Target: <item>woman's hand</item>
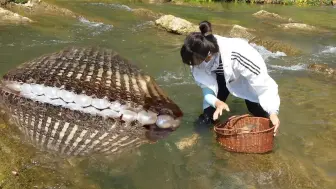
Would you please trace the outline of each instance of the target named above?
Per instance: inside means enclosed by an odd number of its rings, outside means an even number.
[[[272,123],[275,127],[274,132],[274,136],[276,136],[278,129],[280,125],[280,121],[277,115],[278,114],[271,114],[270,117],[270,119]]]
[[[230,111],[228,106],[225,102],[218,100],[215,102],[216,110],[213,115],[213,120],[217,120],[218,118],[218,117],[222,115],[222,111],[225,110],[229,112]]]

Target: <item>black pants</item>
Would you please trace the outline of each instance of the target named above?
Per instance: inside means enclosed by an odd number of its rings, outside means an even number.
[[[248,110],[253,116],[262,117],[269,117],[267,112],[263,109],[259,103],[252,102],[247,100],[245,100]],[[218,93],[217,98],[222,101],[225,102],[229,94],[230,94],[226,86],[226,84],[225,79],[223,75],[218,75],[217,73],[217,80],[219,89]],[[207,116],[211,118],[212,118],[214,111],[215,113],[215,107],[214,109],[211,105],[210,107],[206,108],[203,113]]]

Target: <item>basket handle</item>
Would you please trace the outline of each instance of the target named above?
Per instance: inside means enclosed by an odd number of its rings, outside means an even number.
[[[247,114],[243,114],[245,115],[237,116],[235,115],[228,118],[228,120],[223,124],[220,125],[225,125],[229,122],[234,119],[237,120],[238,120],[245,117],[249,117],[252,115]],[[214,130],[216,133],[217,129],[219,131],[224,130],[228,130],[224,128],[218,128],[217,125],[221,123],[218,123],[218,124],[214,126]]]

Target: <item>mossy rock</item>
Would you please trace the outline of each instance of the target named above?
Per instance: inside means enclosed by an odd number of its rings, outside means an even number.
[[[268,50],[272,52],[278,52],[276,51],[283,52],[288,56],[296,56],[301,54],[302,52],[291,45],[284,43],[283,42],[271,39],[262,39],[258,37],[255,38],[249,41],[249,43],[254,43],[260,46],[263,46]]]

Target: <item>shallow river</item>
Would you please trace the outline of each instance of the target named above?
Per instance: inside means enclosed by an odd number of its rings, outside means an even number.
[[[0,26],[0,76],[21,63],[43,54],[59,50],[64,47],[72,45],[97,45],[114,49],[124,56],[133,61],[147,73],[154,77],[159,84],[182,109],[185,114],[181,127],[167,138],[155,144],[145,145],[131,153],[123,154],[116,157],[64,158],[40,152],[20,140],[19,135],[15,129],[0,123],[0,188],[12,189],[21,188],[89,188],[116,189],[147,189],[152,188],[173,189],[227,189],[232,188],[247,189],[260,188],[265,189],[324,188],[329,189],[336,188],[336,81],[318,74],[314,74],[307,70],[307,65],[314,63],[326,63],[336,68],[336,9],[331,7],[298,7],[225,4],[216,3],[200,5],[180,5],[131,3],[127,1],[59,1],[55,3],[84,16],[79,19],[71,19],[60,16],[43,15],[32,17],[37,22],[28,26]],[[194,84],[188,68],[181,63],[179,49],[185,36],[171,34],[157,28],[151,24],[152,18],[138,16],[132,11],[137,8],[145,8],[166,14],[172,14],[196,23],[206,19],[217,24],[228,25],[237,24],[257,30],[260,35],[270,37],[289,44],[303,52],[300,56],[286,56],[282,53],[271,53],[261,46],[255,46],[265,58],[270,74],[278,82],[281,99],[280,117],[281,121],[280,132],[276,138],[274,152],[263,155],[239,154],[226,152],[215,141],[214,133],[209,129],[204,129],[196,135],[194,122],[201,112],[202,98],[200,89]],[[271,23],[250,16],[261,9],[277,13],[303,23],[310,24],[330,31],[323,33],[286,31],[276,27]],[[223,119],[235,114],[245,114],[247,110],[243,101],[230,96],[228,102],[231,112],[223,116]],[[178,145],[181,140],[188,140],[192,144],[182,148]],[[228,34],[227,30],[214,27],[214,33]]]

